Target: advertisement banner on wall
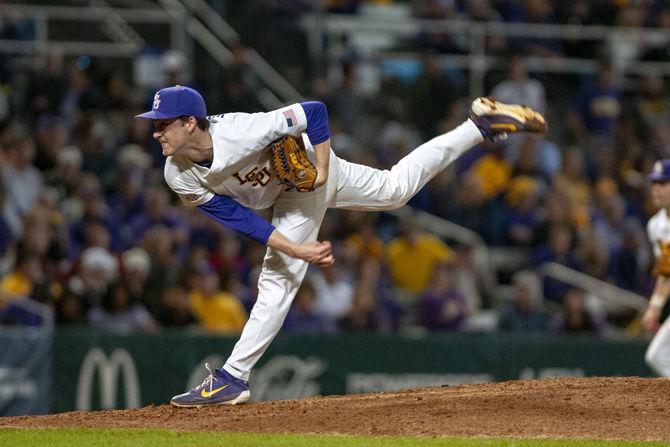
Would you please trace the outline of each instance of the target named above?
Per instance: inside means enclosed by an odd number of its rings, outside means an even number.
[[[252,373],[250,381],[253,400],[295,399],[309,396],[389,391],[407,388],[566,376],[650,376],[650,372],[644,363],[645,342],[639,341],[619,342],[587,337],[529,337],[495,334],[436,334],[423,338],[414,337],[346,334],[335,336],[278,336]],[[184,392],[202,381],[207,375],[205,363],[220,367],[233,347],[236,339],[173,331],[152,335],[113,336],[90,331],[58,330],[55,346],[55,370],[54,411],[86,410],[139,407],[143,405],[168,403],[171,396]]]
[[[51,412],[52,359],[52,348],[53,332],[47,329],[28,327],[24,328],[0,327],[0,386],[0,416],[7,416],[33,414],[45,414]]]

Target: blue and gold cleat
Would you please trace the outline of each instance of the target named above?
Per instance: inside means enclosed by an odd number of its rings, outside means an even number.
[[[547,124],[542,114],[527,106],[523,105],[512,105],[499,102],[494,97],[481,97],[474,100],[471,107],[470,118],[479,129],[483,137],[494,141],[506,138],[508,134],[520,132],[542,133],[547,131]]]
[[[222,368],[212,370],[209,364],[205,364],[206,367],[210,374],[201,384],[187,392],[173,397],[170,402],[172,406],[181,407],[199,407],[213,405],[234,405],[248,402],[250,398],[248,383],[231,375]]]

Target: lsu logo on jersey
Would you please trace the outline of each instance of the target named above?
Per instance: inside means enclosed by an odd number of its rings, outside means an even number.
[[[241,176],[239,172],[234,173],[233,175],[238,181],[240,185],[244,185],[251,182],[251,187],[256,187],[258,186],[265,187],[269,182],[272,174],[266,166],[260,169],[256,166],[249,171]]]

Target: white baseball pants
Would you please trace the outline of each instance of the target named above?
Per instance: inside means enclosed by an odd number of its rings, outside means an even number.
[[[653,371],[662,376],[666,377],[670,377],[670,317],[668,317],[660,327],[646,351],[645,358],[646,363]]]
[[[390,170],[381,170],[348,162],[337,157],[331,150],[328,181],[325,185],[310,193],[301,193],[290,191],[281,193],[275,202],[272,220],[273,225],[293,242],[302,243],[316,240],[322,220],[328,207],[370,211],[392,210],[401,207],[421,189],[426,183],[463,153],[483,140],[478,128],[468,119],[458,127],[423,144],[402,159]],[[258,283],[258,297],[240,338],[223,368],[234,376],[248,381],[251,370],[279,331],[308,268],[308,263],[268,248]]]

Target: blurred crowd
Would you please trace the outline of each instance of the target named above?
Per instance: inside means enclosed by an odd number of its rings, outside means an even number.
[[[540,280],[537,269],[546,262],[555,262],[638,293],[649,293],[651,252],[646,240],[645,223],[654,212],[649,203],[646,176],[656,158],[670,158],[670,105],[663,76],[652,74],[637,78],[619,76],[612,58],[599,63],[597,73],[556,84],[556,79],[530,76],[525,57],[534,54],[602,55],[595,49],[544,41],[516,42],[505,72],[490,76],[488,92],[503,101],[527,103],[548,115],[551,132],[545,136],[514,136],[497,143],[482,143],[440,174],[411,201],[410,205],[476,231],[491,247],[508,247],[522,254],[523,263],[506,279],[505,297],[492,292],[470,246],[449,242],[387,214],[329,210],[319,238],[333,241],[338,262],[329,269],[311,268],[285,323],[286,333],[331,333],[341,331],[391,332],[411,329],[452,331],[487,330],[603,334],[612,317],[593,308],[585,291],[551,279]],[[134,85],[129,71],[82,56],[70,59],[55,52],[29,60],[4,56],[0,81],[0,321],[5,324],[41,324],[40,317],[20,303],[30,300],[53,308],[58,325],[88,325],[118,332],[151,331],[176,326],[231,335],[240,332],[254,303],[264,248],[223,228],[198,210],[181,206],[163,182],[161,148],[151,137],[151,123],[132,118],[147,108],[154,92]],[[304,95],[325,102],[330,114],[333,148],[342,158],[386,169],[426,139],[457,126],[468,114],[466,74],[443,69],[435,52],[424,56],[420,74],[410,81],[387,76],[374,96],[359,89],[359,66],[354,58],[341,62],[336,78],[313,76]],[[435,0],[412,2],[419,17],[563,23],[665,26],[670,14],[662,1],[552,1]],[[203,89],[205,99],[224,106],[209,113],[261,110],[254,97],[255,77],[245,62],[245,46],[240,44],[235,53],[236,61],[217,89]],[[192,78],[186,72],[187,60],[169,51],[155,68],[164,85],[179,83],[197,86],[197,68]],[[456,42],[429,35],[420,36],[421,48],[462,53]],[[332,12],[356,12],[362,1],[327,1]],[[648,47],[638,57],[664,58],[664,50]],[[0,24],[0,37],[12,31],[13,23]]]
[[[569,25],[598,25],[622,27],[632,27],[630,31],[615,33],[606,43],[606,48],[599,48],[598,39],[575,40],[573,36],[564,40],[558,37],[525,37],[517,36],[505,38],[503,34],[490,35],[486,43],[486,53],[504,55],[511,53],[550,57],[572,56],[590,59],[597,52],[602,50],[610,54],[615,65],[633,59],[652,61],[667,61],[670,57],[666,39],[661,35],[646,37],[636,36],[635,28],[667,29],[670,24],[670,3],[666,0],[572,0],[568,1],[550,0],[326,0],[319,2],[304,0],[252,0],[241,5],[227,4],[226,10],[240,14],[256,15],[262,20],[267,18],[267,26],[278,26],[277,16],[297,17],[306,12],[323,12],[335,14],[350,14],[380,19],[409,17],[433,20],[466,20],[480,22],[526,23],[536,25],[564,24]],[[404,48],[430,50],[445,53],[468,54],[472,48],[463,32],[453,33],[446,31],[424,31],[399,45]],[[265,39],[259,38],[261,46]],[[289,57],[284,52],[281,57]]]
[[[666,0],[575,0],[567,2],[555,0],[326,0],[322,3],[303,0],[275,1],[254,0],[258,4],[268,5],[273,3],[278,7],[297,12],[301,10],[315,10],[321,8],[330,13],[351,14],[365,14],[376,8],[395,7],[396,10],[408,11],[413,17],[433,19],[466,19],[476,21],[496,21],[549,24],[553,23],[562,24],[665,27],[670,19],[668,7],[670,6]]]

